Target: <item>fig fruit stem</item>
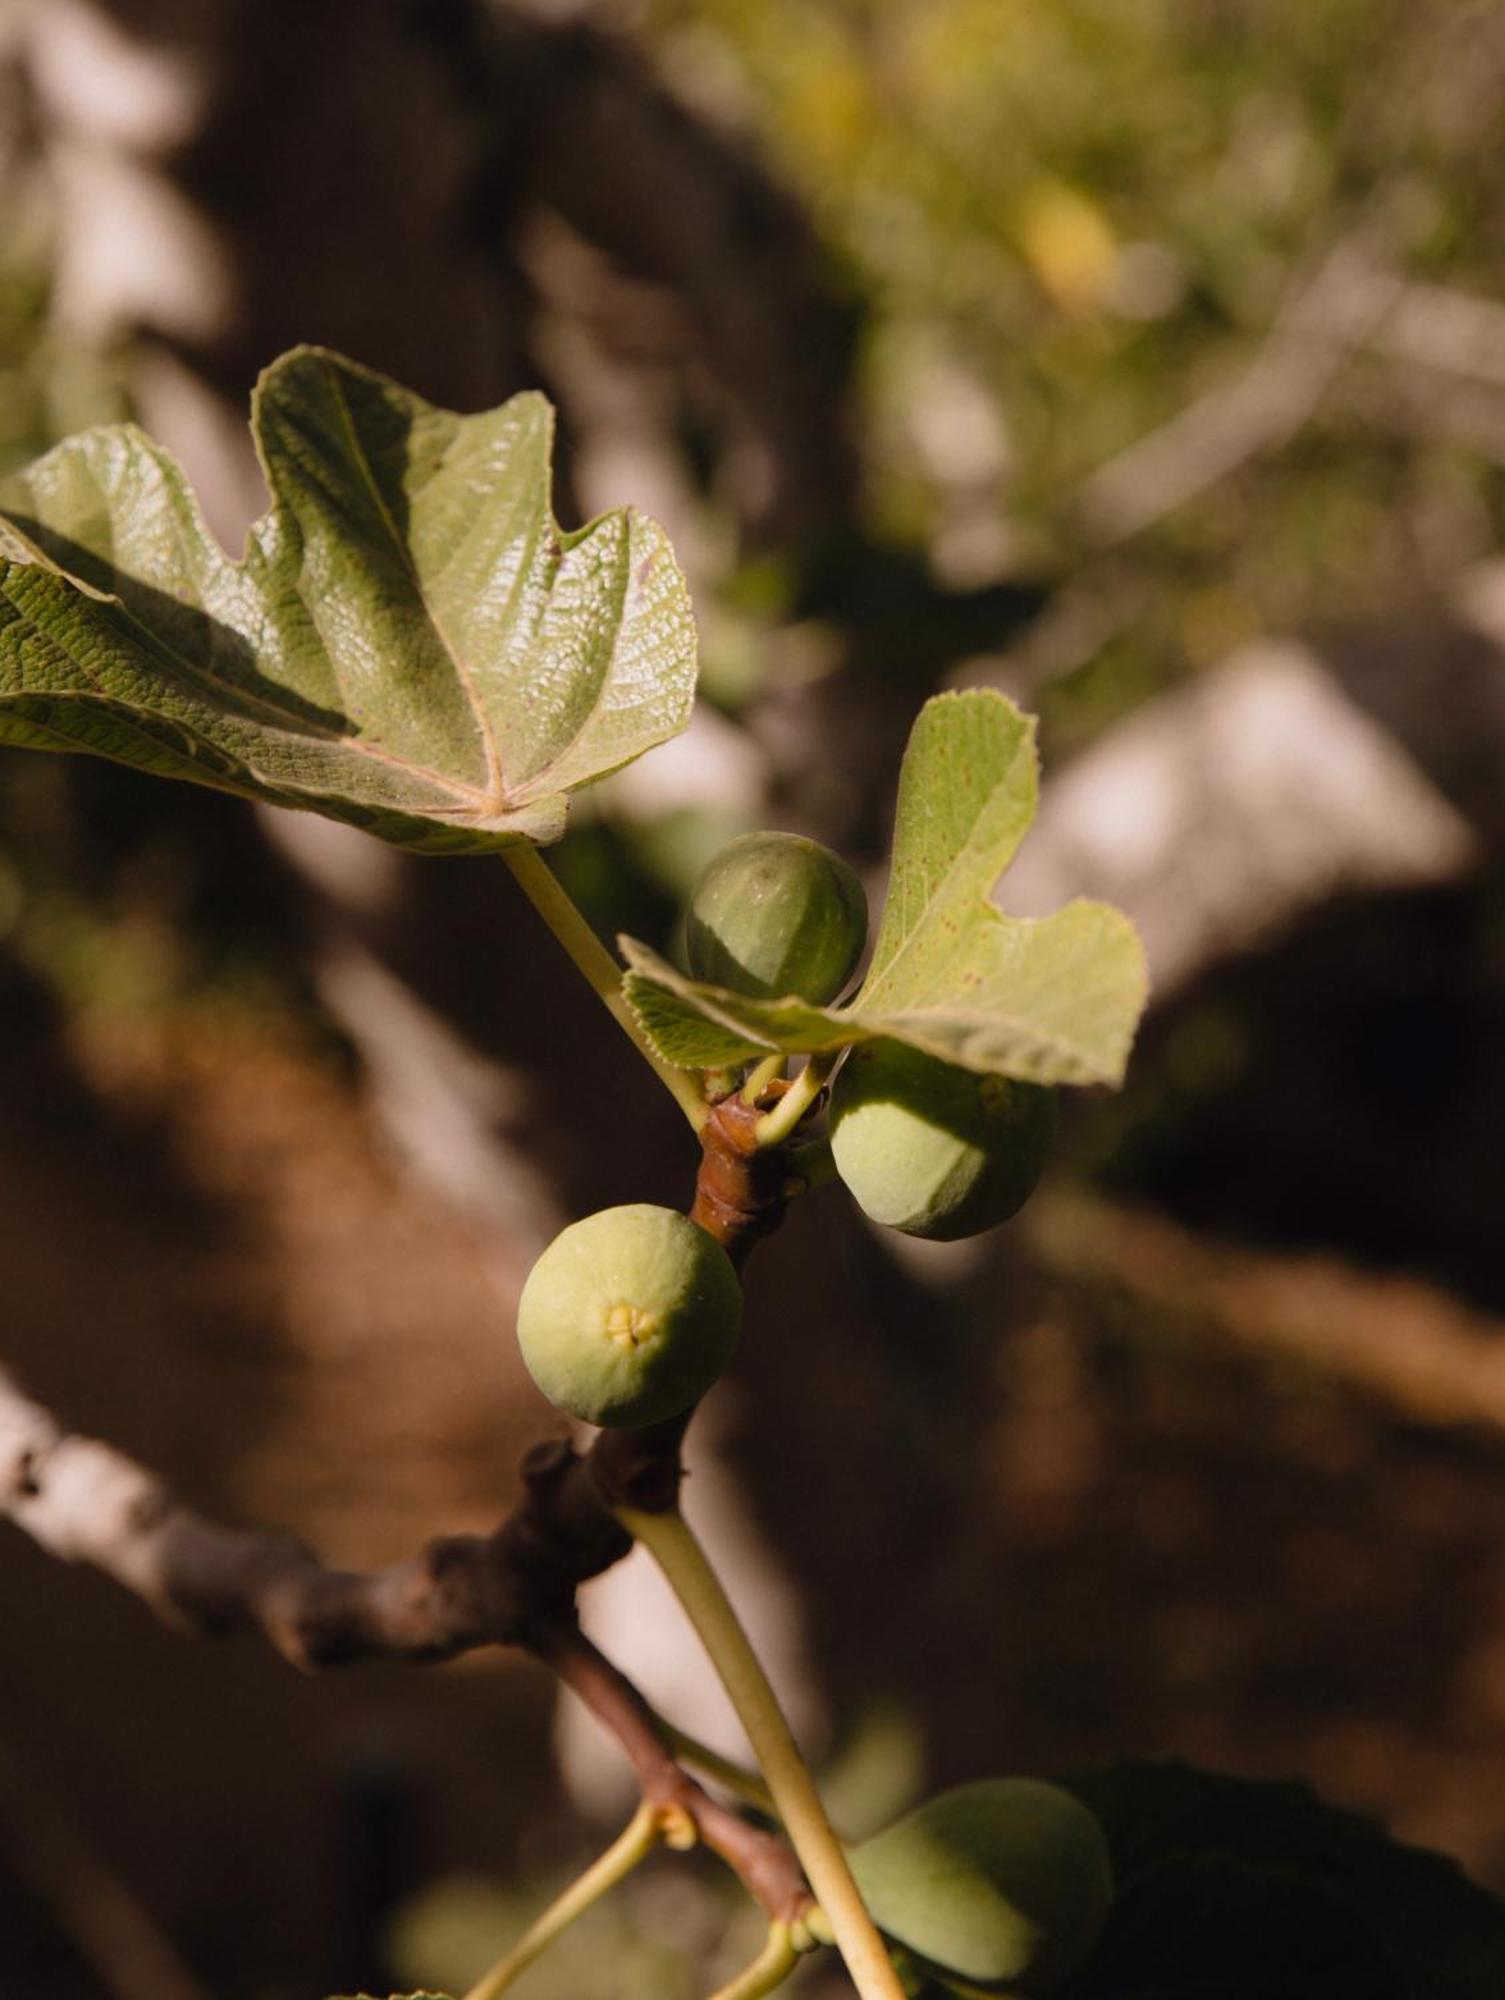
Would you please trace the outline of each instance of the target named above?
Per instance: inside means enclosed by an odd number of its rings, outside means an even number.
[[[485,1973],[466,1993],[463,2000],[497,2000],[564,1930],[634,1870],[652,1852],[664,1836],[663,1814],[645,1801],[616,1840],[541,1913],[510,1952]]]
[[[648,1044],[625,998],[620,967],[594,932],[533,844],[521,842],[499,850],[514,878],[584,978],[679,1105],[693,1130],[699,1131],[709,1113],[698,1073],[666,1064]]]
[[[755,1135],[758,1148],[765,1149],[780,1145],[791,1136],[814,1105],[830,1076],[837,1058],[834,1054],[813,1055],[775,1107],[760,1120]]]
[[[796,1966],[799,1954],[793,1942],[788,1924],[771,1924],[765,1945],[756,1958],[736,1977],[711,1996],[711,2000],[759,2000],[782,1985]]]
[[[623,1526],[650,1551],[694,1626],[746,1732],[786,1832],[818,1900],[861,2000],[904,2000],[904,1989],[854,1882],[840,1840],[831,1827],[812,1776],[796,1744],[769,1681],[703,1548],[677,1509],[651,1514],[623,1507],[616,1512]]]

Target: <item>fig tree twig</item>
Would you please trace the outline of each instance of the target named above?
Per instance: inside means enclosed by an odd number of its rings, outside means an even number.
[[[794,1854],[781,1838],[755,1825],[709,1796],[677,1761],[653,1711],[636,1688],[571,1621],[537,1627],[528,1637],[529,1648],[584,1702],[617,1739],[632,1764],[646,1804],[664,1813],[682,1813],[703,1843],[727,1862],[774,1923],[793,1924],[805,1917],[814,1901]]]
[[[131,1591],[169,1625],[207,1635],[257,1630],[292,1663],[309,1670],[367,1657],[439,1661],[487,1644],[516,1644],[535,1620],[571,1615],[576,1589],[627,1554],[631,1542],[612,1510],[665,1511],[678,1502],[681,1442],[691,1413],[653,1427],[602,1431],[585,1455],[561,1440],[535,1446],[522,1462],[523,1500],[492,1534],[437,1537],[409,1558],[369,1574],[331,1569],[291,1534],[224,1527],[182,1503],[162,1479],[108,1444],[71,1433],[0,1372],[0,1512],[64,1562],[91,1564]],[[788,1170],[777,1154],[757,1151],[753,1134],[760,1113],[734,1097],[711,1112],[701,1134],[703,1153],[692,1216],[739,1262],[782,1216]]]
[[[632,1545],[614,1510],[628,1508],[648,1518],[676,1510],[681,1477],[680,1450],[691,1412],[651,1428],[602,1431],[583,1455],[562,1439],[537,1445],[523,1459],[521,1503],[490,1535],[438,1536],[406,1559],[369,1573],[333,1569],[290,1533],[227,1527],[185,1504],[159,1476],[107,1443],[72,1433],[0,1371],[0,1511],[54,1557],[98,1568],[134,1594],[168,1626],[205,1637],[255,1631],[298,1668],[315,1671],[370,1657],[434,1663],[486,1645],[516,1645],[550,1665],[618,1736],[667,1839],[676,1823],[727,1861],[775,1924],[801,1925],[814,1900],[786,1843],[714,1799],[681,1768],[643,1697],[579,1631],[574,1607],[578,1586],[615,1564]],[[790,1176],[777,1151],[755,1147],[756,1110],[733,1098],[706,1117],[694,1215],[738,1263],[783,1214]]]
[[[516,1645],[550,1666],[618,1738],[659,1821],[677,1819],[732,1867],[772,1921],[795,1922],[813,1902],[794,1856],[783,1841],[713,1799],[681,1768],[643,1697],[579,1630],[573,1609],[577,1586],[621,1558],[631,1541],[605,1506],[601,1485],[655,1502],[677,1470],[682,1421],[641,1432],[605,1432],[585,1457],[563,1442],[539,1445],[523,1462],[524,1498],[493,1534],[438,1537],[407,1560],[367,1573],[333,1570],[290,1534],[225,1527],[183,1504],[159,1477],[104,1442],[72,1434],[0,1373],[0,1515],[8,1516],[53,1556],[98,1568],[136,1595],[168,1626],[205,1637],[257,1630],[291,1663],[310,1671],[377,1657],[420,1663],[439,1661],[485,1645]]]
[[[184,1504],[159,1477],[106,1443],[72,1434],[0,1374],[0,1510],[52,1555],[101,1570],[136,1595],[167,1625],[206,1637],[257,1630],[290,1662],[309,1671],[368,1657],[436,1662],[487,1644],[516,1644],[531,1617],[571,1606],[576,1586],[618,1560],[630,1544],[603,1507],[591,1462],[560,1441],[536,1446],[523,1462],[524,1498],[493,1534],[437,1537],[411,1557],[369,1574],[328,1568],[297,1538],[277,1531],[227,1528]],[[620,1438],[602,1460],[613,1469],[612,1490],[635,1485],[635,1462]]]

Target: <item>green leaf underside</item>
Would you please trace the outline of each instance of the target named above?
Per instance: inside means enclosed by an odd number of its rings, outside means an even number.
[[[627,509],[562,534],[550,511],[551,408],[529,393],[481,415],[456,416],[327,351],[300,347],[269,368],[253,397],[252,428],[273,501],[235,563],[213,541],[178,464],[131,425],[100,428],[64,442],[0,489],[0,743],[100,754],[145,770],[335,817],[408,847],[459,852],[559,837],[569,795],[683,729],[694,698],[695,634],[686,588],[661,529]]]
[[[886,1037],[970,1069],[1046,1084],[1119,1083],[1147,989],[1142,947],[1129,920],[1108,905],[1077,900],[1044,920],[1009,918],[989,901],[990,890],[1016,853],[1035,814],[1037,777],[1033,721],[992,690],[938,696],[925,705],[911,735],[901,776],[889,895],[869,972],[859,995],[845,1008],[817,1007],[793,997],[761,1001],[689,979],[635,940],[620,940],[629,965],[626,992],[645,1034],[665,1060],[685,1067],[710,1068],[743,1062],[773,1051],[814,1054]]]

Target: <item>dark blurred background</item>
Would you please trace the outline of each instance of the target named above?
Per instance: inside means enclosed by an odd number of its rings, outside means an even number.
[[[880,884],[895,768],[912,712],[938,686],[992,683],[1040,713],[1048,781],[1040,822],[1001,899],[1031,913],[1085,891],[1118,899],[1145,931],[1157,994],[1128,1089],[1071,1105],[1056,1169],[1026,1216],[996,1238],[943,1250],[875,1236],[835,1192],[808,1203],[755,1264],[744,1365],[705,1413],[690,1500],[768,1644],[848,1826],[876,1823],[929,1782],[1156,1753],[1312,1781],[1505,1888],[1505,233],[1505,12],[1476,0],[427,0],[7,0],[0,8],[0,473],[77,427],[132,414],[177,451],[232,549],[263,502],[244,418],[257,369],[297,340],[325,341],[459,409],[542,385],[561,407],[560,517],[632,500],[666,522],[696,589],[707,698],[691,734],[584,800],[556,864],[595,920],[667,944],[697,867],[731,832],[788,824],[842,846]],[[519,1279],[560,1221],[610,1200],[685,1198],[693,1164],[676,1112],[573,979],[495,861],[414,862],[344,830],[74,760],[0,754],[0,1349],[27,1388],[227,1517],[290,1524],[334,1560],[375,1564],[507,1507],[519,1451],[555,1422],[522,1375],[509,1329]],[[195,1647],[9,1532],[0,1547],[0,1986],[51,2000],[285,2000],[472,1979],[624,1808],[614,1751],[514,1660],[306,1681],[251,1646]],[[695,2000],[749,1941],[714,1870],[653,1867],[524,1992]],[[734,1744],[675,1626],[630,1564],[590,1594],[593,1629],[691,1727]],[[591,1136],[604,1104],[634,1135],[619,1153]]]

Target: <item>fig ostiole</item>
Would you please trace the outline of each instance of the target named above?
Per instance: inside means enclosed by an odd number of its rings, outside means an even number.
[[[1055,1097],[1051,1090],[1000,1076],[978,1074],[895,1041],[879,1041],[854,1048],[837,1077],[831,1094],[831,1144],[837,1172],[870,1219],[916,1237],[947,1241],[977,1234],[1012,1217],[1034,1190],[1049,1154],[1055,1131]]]
[[[638,1426],[664,1421],[692,1407],[726,1370],[738,1341],[742,1312],[742,1286],[726,1253],[710,1235],[677,1211],[649,1204],[633,1204],[600,1211],[564,1229],[536,1261],[518,1301],[517,1332],[524,1361],[537,1386],[556,1407],[595,1426]]]
[[[867,938],[866,894],[852,868],[840,857],[814,840],[790,833],[764,831],[736,839],[711,860],[693,892],[686,915],[685,960],[693,977],[752,997],[779,998],[793,995],[822,1006],[835,999],[850,981]]]
[[[1008,1778],[977,1781],[937,1795],[850,1852],[851,1868],[869,1912],[884,1934],[944,1979],[948,1974],[979,1990],[1044,1995],[1058,1989],[1088,1959],[1105,1922],[1113,1895],[1112,1863],[1096,1817],[1070,1793],[1037,1779]]]

